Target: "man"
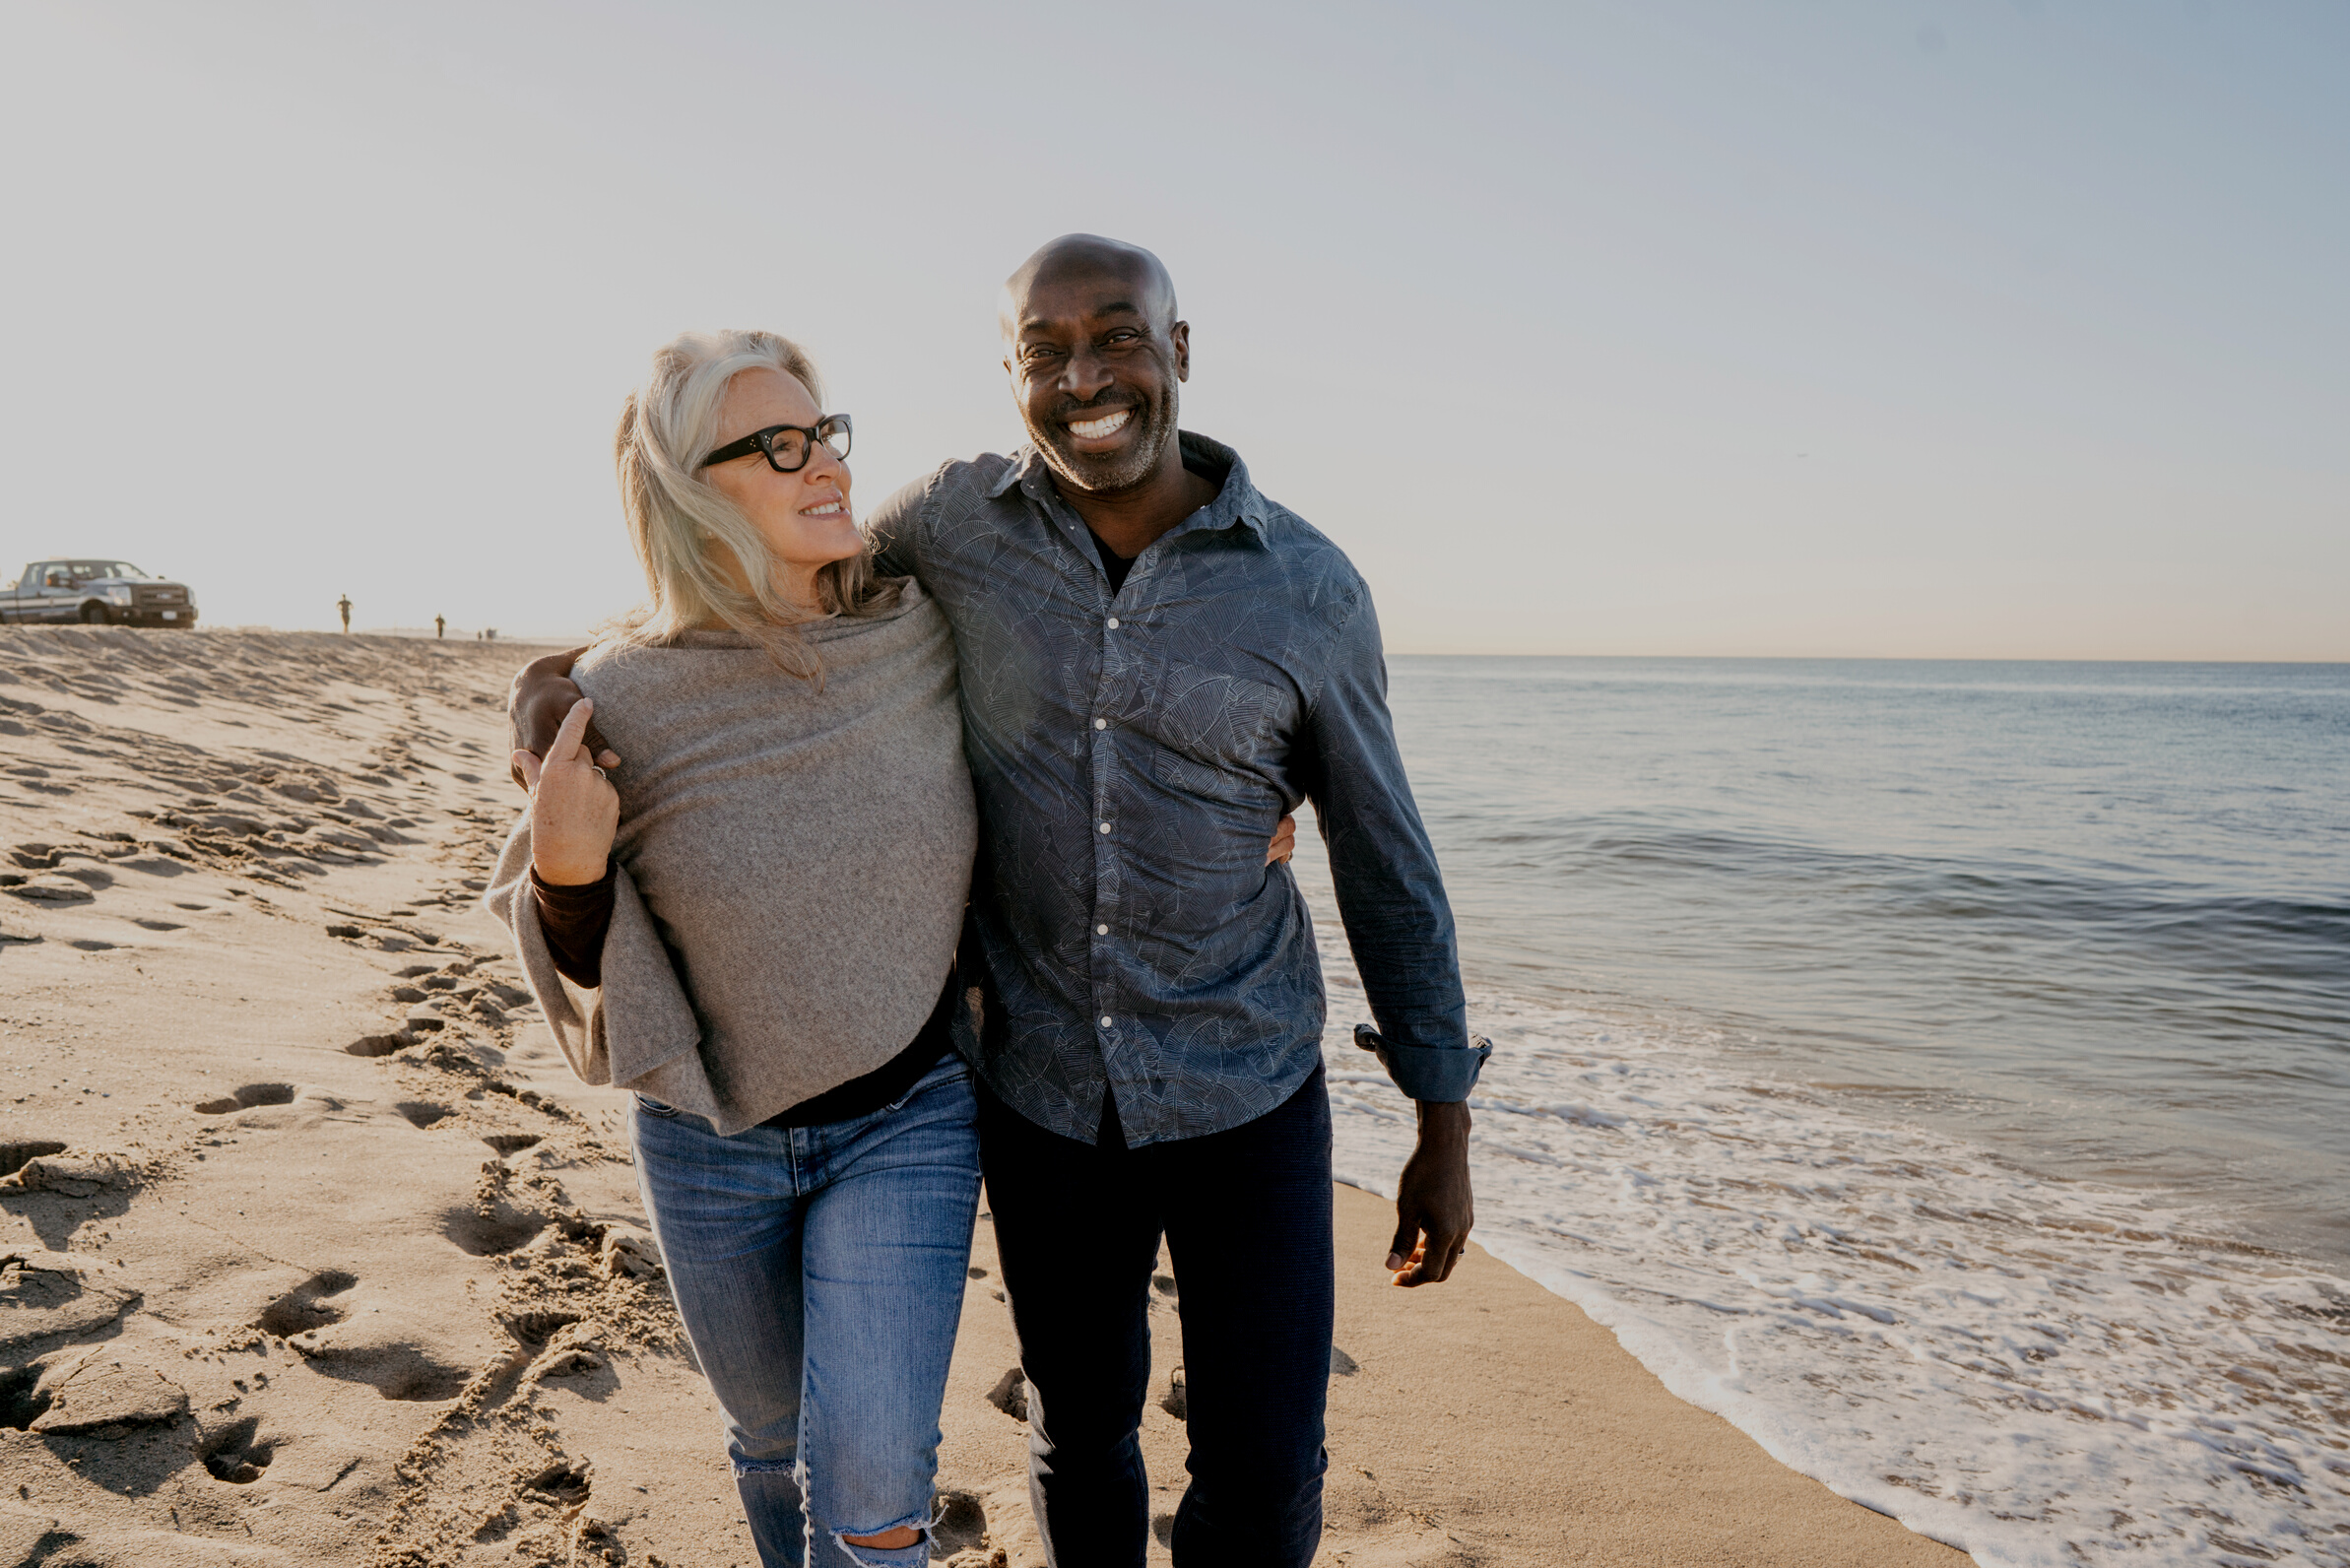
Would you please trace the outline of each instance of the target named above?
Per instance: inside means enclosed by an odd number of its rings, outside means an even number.
[[[343,634],[348,635],[350,630],[351,615],[353,606],[347,594],[339,598],[337,604],[341,619]]]
[[[1256,490],[1236,453],[1176,426],[1190,345],[1168,274],[1147,250],[1072,234],[1029,257],[1003,292],[1005,364],[1032,445],[947,466],[889,498],[871,521],[883,571],[919,577],[953,624],[982,834],[972,906],[981,1006],[958,1029],[982,1084],[983,1166],[1029,1392],[1032,1503],[1056,1568],[1143,1562],[1149,1515],[1138,1434],[1148,1379],[1147,1291],[1163,1235],[1180,1286],[1193,1479],[1174,1522],[1173,1553],[1186,1568],[1308,1564],[1319,1540],[1334,1285],[1330,1111],[1320,1059],[1325,1001],[1307,913],[1292,878],[1264,866],[1267,825],[1311,798],[1328,844],[1340,910],[1380,1030],[1366,1039],[1419,1109],[1419,1142],[1402,1176],[1390,1268],[1406,1286],[1447,1278],[1471,1228],[1466,1099],[1489,1047],[1467,1036],[1450,909],[1392,737],[1377,625],[1362,581],[1331,542]],[[542,751],[575,693],[547,660],[517,678],[518,744]]]

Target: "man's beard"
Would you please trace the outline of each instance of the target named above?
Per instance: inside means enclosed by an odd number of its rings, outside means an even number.
[[[1042,422],[1029,421],[1029,433],[1056,474],[1078,489],[1089,493],[1117,492],[1138,487],[1155,470],[1168,443],[1176,439],[1178,411],[1175,397],[1169,396],[1155,401],[1108,402],[1098,405],[1068,402],[1054,409]],[[1074,450],[1067,426],[1069,419],[1112,414],[1121,408],[1133,408],[1133,418],[1142,421],[1140,437],[1123,452],[1087,454]]]

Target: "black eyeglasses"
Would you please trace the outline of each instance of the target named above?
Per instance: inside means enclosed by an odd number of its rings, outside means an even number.
[[[811,460],[814,442],[821,442],[836,458],[845,459],[851,449],[852,422],[849,415],[839,414],[824,417],[814,428],[781,424],[763,428],[709,453],[699,465],[704,468],[755,453],[763,454],[771,468],[780,473],[798,472]]]

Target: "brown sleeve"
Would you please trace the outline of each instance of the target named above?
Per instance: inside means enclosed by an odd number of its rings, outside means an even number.
[[[533,869],[530,879],[543,936],[558,974],[583,989],[593,990],[601,987],[601,952],[612,919],[615,901],[614,867],[610,860],[600,881],[588,884],[565,885],[546,883]]]

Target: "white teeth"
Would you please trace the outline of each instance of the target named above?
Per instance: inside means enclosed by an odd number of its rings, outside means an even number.
[[[1116,413],[1097,420],[1074,423],[1068,426],[1074,435],[1087,439],[1104,437],[1121,429],[1131,417],[1132,409],[1122,409]]]
[[[802,515],[816,517],[835,515],[843,509],[841,502],[833,501],[819,506],[804,509]]]

